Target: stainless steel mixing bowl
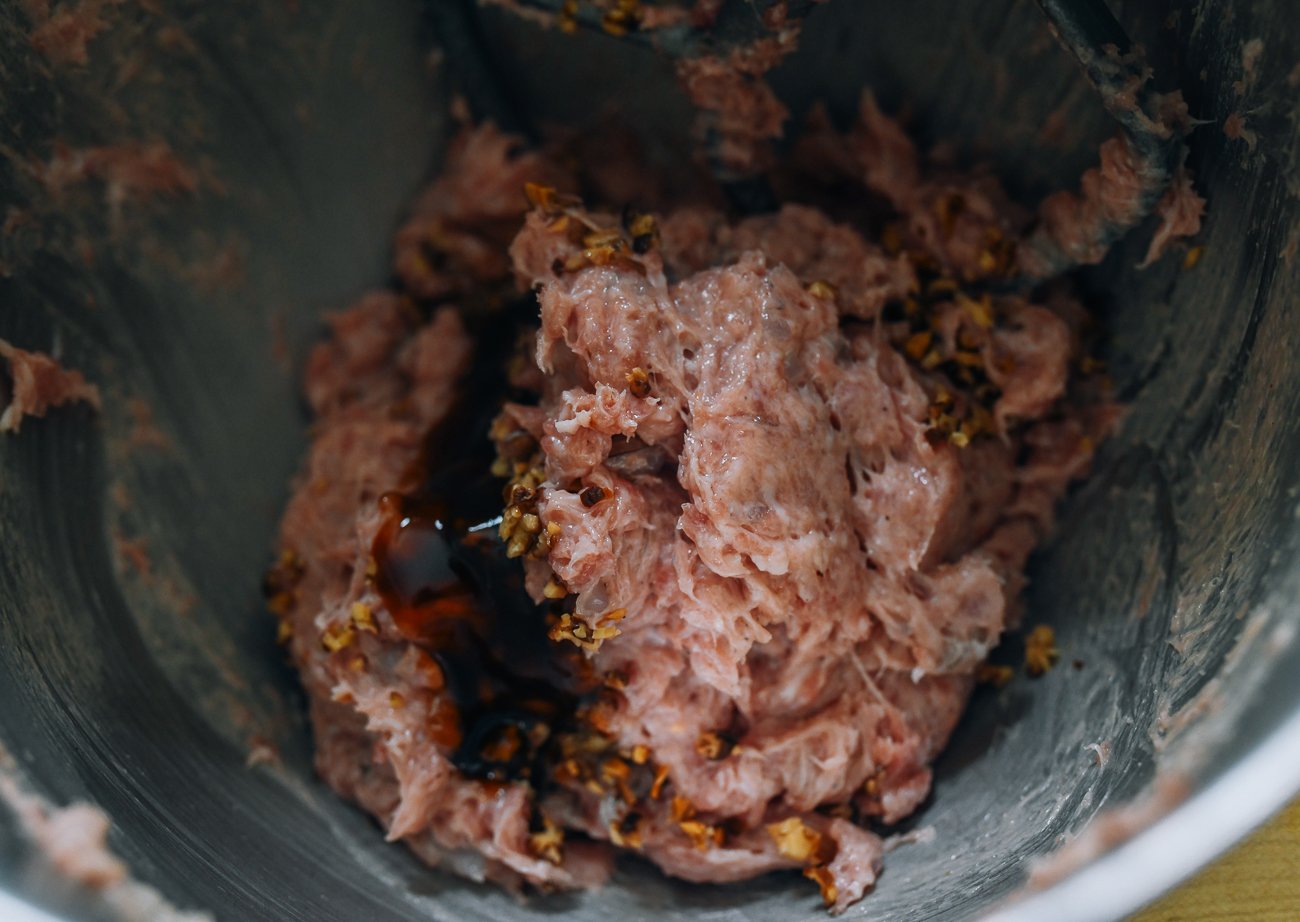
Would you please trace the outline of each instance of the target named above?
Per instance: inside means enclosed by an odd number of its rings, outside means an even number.
[[[805,882],[779,874],[737,887],[686,887],[630,861],[605,891],[527,901],[426,870],[313,779],[299,700],[258,597],[279,509],[305,440],[294,371],[323,314],[385,279],[387,235],[448,136],[449,80],[415,2],[192,0],[93,4],[106,28],[88,39],[84,66],[32,47],[27,0],[0,0],[0,209],[0,335],[23,347],[52,349],[104,388],[103,413],[65,409],[0,442],[0,738],[28,786],[57,803],[88,798],[112,816],[110,843],[138,875],[180,906],[209,909],[221,920],[572,919],[812,920],[824,917]],[[1145,240],[1134,239],[1082,279],[1108,323],[1107,362],[1129,410],[1121,434],[1104,449],[1095,476],[1066,503],[1057,540],[1034,561],[1028,611],[1055,626],[1065,660],[1044,679],[980,693],[939,766],[933,800],[908,826],[935,829],[935,838],[894,851],[877,888],[849,917],[902,919],[1104,919],[1130,912],[1241,836],[1300,787],[1300,499],[1300,294],[1297,145],[1300,26],[1288,2],[1128,2],[1117,12],[1204,123],[1192,137],[1191,165],[1210,204],[1199,265],[1186,269],[1179,254],[1137,272]],[[1026,199],[1077,178],[1109,127],[1100,106],[1026,1],[891,3],[837,0],[813,14],[800,53],[773,78],[797,113],[820,97],[845,116],[866,82],[892,107],[906,106],[923,138],[956,140],[966,157],[987,160]],[[485,32],[492,61],[525,111],[579,125],[623,99],[654,150],[682,151],[689,114],[662,61],[599,37],[546,34],[489,10]],[[163,140],[190,172],[179,189],[130,192],[94,176],[59,183],[46,166],[74,150]],[[55,887],[26,852],[12,816],[0,807],[0,916],[17,920],[21,901],[51,904],[69,918],[96,912],[94,904]],[[1145,827],[1118,850],[1037,893],[1024,889],[1029,864],[1091,823]],[[1157,775],[1191,794],[1161,821],[1139,803]],[[284,767],[244,765],[256,741],[276,746]],[[1237,112],[1247,131],[1228,138],[1223,121]]]

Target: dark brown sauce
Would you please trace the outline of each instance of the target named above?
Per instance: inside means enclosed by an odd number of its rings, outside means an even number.
[[[534,603],[525,591],[522,561],[508,559],[496,529],[502,507],[502,482],[488,473],[494,453],[487,431],[508,394],[503,353],[514,344],[514,326],[480,335],[481,347],[453,408],[429,434],[420,463],[421,488],[409,495],[386,493],[379,501],[384,520],[372,547],[375,585],[400,634],[429,653],[440,666],[459,724],[436,741],[453,749],[452,761],[463,774],[492,782],[533,776],[550,730],[575,709],[575,684],[569,658],[547,637],[546,609]]]

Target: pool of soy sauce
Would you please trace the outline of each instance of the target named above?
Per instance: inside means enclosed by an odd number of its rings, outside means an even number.
[[[385,521],[374,540],[375,585],[399,631],[438,662],[458,716],[459,732],[439,741],[452,750],[452,762],[466,776],[497,782],[538,777],[546,741],[557,724],[570,720],[578,704],[574,658],[548,638],[547,607],[535,604],[525,591],[523,561],[509,558],[498,534],[505,482],[489,473],[496,452],[488,432],[504,401],[536,402],[536,395],[510,387],[506,366],[537,307],[532,299],[465,318],[476,344],[472,367],[459,384],[457,400],[445,417],[429,433],[419,462],[421,487],[408,494],[387,493],[379,500]]]

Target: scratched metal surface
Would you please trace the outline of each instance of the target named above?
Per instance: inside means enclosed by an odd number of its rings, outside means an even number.
[[[31,217],[0,232],[0,335],[24,347],[52,349],[105,388],[103,417],[73,408],[0,443],[0,739],[30,786],[57,802],[87,797],[113,817],[112,847],[178,906],[210,909],[220,920],[573,919],[788,920],[824,918],[804,881],[780,875],[734,887],[685,887],[631,862],[602,893],[517,901],[425,869],[313,780],[299,702],[257,598],[277,515],[304,441],[294,370],[323,313],[385,278],[387,235],[445,139],[447,88],[414,2],[276,4],[248,1],[104,5],[108,28],[89,43],[87,66],[54,64],[32,49],[22,1],[0,0],[0,206]],[[1300,734],[1287,720],[1300,711],[1300,548],[1300,313],[1296,91],[1300,28],[1286,3],[1199,3],[1124,3],[1120,16],[1206,124],[1193,135],[1190,162],[1210,203],[1201,264],[1183,272],[1176,257],[1137,273],[1143,243],[1134,241],[1082,280],[1106,313],[1110,370],[1131,409],[1120,437],[1104,449],[1095,478],[1067,502],[1058,539],[1034,561],[1029,617],[1055,625],[1067,663],[1041,681],[979,694],[938,769],[934,797],[908,828],[935,827],[935,840],[894,851],[877,889],[849,918],[957,919],[1036,906],[1037,918],[1087,918],[1072,881],[1120,893],[1096,913],[1117,917],[1239,835],[1244,822],[1300,787],[1298,763],[1260,767],[1259,758]],[[989,160],[1027,200],[1079,175],[1106,129],[1105,117],[1028,2],[894,4],[840,0],[816,11],[799,54],[774,79],[797,113],[822,97],[842,116],[869,82],[889,107],[907,106],[923,139],[957,139],[967,156]],[[688,112],[661,62],[598,37],[544,37],[494,11],[485,15],[488,54],[524,112],[577,123],[615,103],[636,107],[649,143],[668,153],[683,149]],[[1147,787],[1158,767],[1190,778],[1195,796],[1169,820],[1192,819],[1199,848],[1150,837],[1023,903],[1028,862]],[[193,193],[114,202],[94,180],[51,191],[39,171],[57,149],[162,139],[196,175]],[[0,885],[80,917],[93,908],[45,886],[0,806]],[[250,737],[276,742],[284,770],[244,767]],[[1242,113],[1255,143],[1225,137],[1223,119]],[[1259,36],[1264,47],[1253,76],[1243,70],[1242,43]],[[151,407],[156,433],[142,427],[138,400]],[[131,564],[130,547],[147,551],[148,571]],[[1104,766],[1085,746],[1108,743]]]

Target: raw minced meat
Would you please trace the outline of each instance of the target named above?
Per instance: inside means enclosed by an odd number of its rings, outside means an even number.
[[[878,874],[883,847],[866,823],[901,821],[929,795],[933,761],[962,713],[978,668],[1016,616],[1026,557],[1051,530],[1054,504],[1085,469],[1116,414],[1079,376],[1086,312],[1062,289],[1035,301],[988,288],[1014,270],[1014,245],[1027,220],[989,177],[926,173],[910,139],[867,98],[858,127],[842,136],[823,126],[810,161],[818,178],[857,182],[864,206],[885,209],[850,222],[793,201],[774,213],[737,219],[698,203],[649,215],[588,209],[561,191],[579,187],[576,177],[489,127],[469,129],[397,238],[402,292],[372,294],[334,319],[307,366],[306,391],[315,418],[312,447],[282,524],[283,559],[268,575],[268,594],[310,698],[320,774],[426,859],[472,877],[556,887],[585,887],[604,879],[615,849],[633,850],[673,875],[697,881],[741,880],[775,868],[802,868],[836,910],[861,897]],[[478,488],[455,444],[477,432],[462,411],[494,340],[514,341],[501,300],[512,276],[534,302],[525,347],[500,366],[498,397],[487,399],[503,501],[477,526],[459,512]]]
[[[101,406],[98,388],[87,382],[80,371],[64,369],[57,360],[45,353],[21,349],[0,338],[0,357],[7,365],[7,377],[8,402],[0,412],[0,432],[18,432],[25,417],[44,417],[50,409],[74,402],[84,402],[97,409]]]

